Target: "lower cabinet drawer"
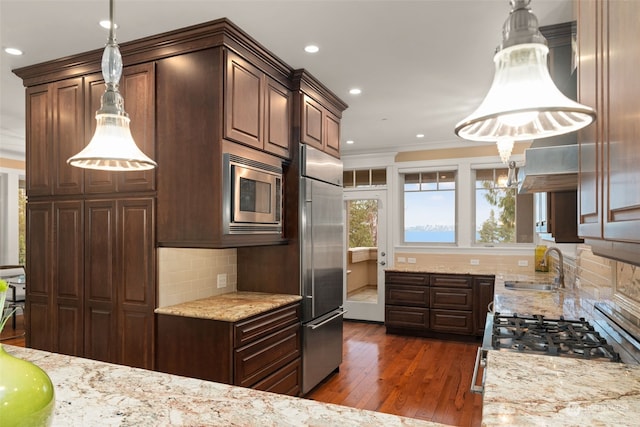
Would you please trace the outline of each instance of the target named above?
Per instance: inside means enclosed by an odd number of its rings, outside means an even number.
[[[395,284],[391,285],[387,285],[385,299],[386,304],[393,305],[427,307],[429,306],[429,287],[424,286],[398,285]]]
[[[301,388],[301,359],[299,358],[255,384],[252,388],[263,391],[264,391],[293,396],[299,396]]]
[[[417,329],[425,329],[429,328],[429,309],[417,307],[395,306],[387,305],[385,308],[385,326],[390,327]]]
[[[300,348],[300,325],[297,323],[243,347],[235,349],[234,354],[234,384],[245,387],[250,387],[295,359],[300,357],[301,353]]]
[[[448,288],[441,288],[433,287],[430,288],[431,308],[434,309],[471,310],[473,306],[473,293],[472,289]]]
[[[446,310],[432,309],[430,312],[431,330],[435,331],[462,334],[471,334],[473,331],[473,317],[471,311]]]

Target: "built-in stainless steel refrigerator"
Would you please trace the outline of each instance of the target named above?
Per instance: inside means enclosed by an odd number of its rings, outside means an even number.
[[[301,264],[302,326],[303,353],[302,358],[303,377],[302,388],[303,395],[308,392],[332,372],[337,369],[342,361],[343,319],[343,266],[344,250],[343,233],[344,223],[343,218],[342,161],[306,145],[301,145],[300,158],[301,171],[300,196],[301,222],[300,232]]]

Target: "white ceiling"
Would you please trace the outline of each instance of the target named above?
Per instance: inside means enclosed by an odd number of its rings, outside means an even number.
[[[120,43],[224,17],[228,18],[293,68],[305,68],[350,106],[343,114],[342,141],[355,140],[353,145],[343,144],[343,154],[387,152],[470,145],[453,134],[454,125],[477,107],[486,93],[493,77],[492,55],[501,38],[501,28],[509,12],[509,0],[352,0],[225,1],[209,0],[116,0],[117,39]],[[97,25],[99,21],[108,18],[108,0],[0,0],[0,43],[3,47],[17,47],[24,51],[24,56],[14,57],[0,51],[0,157],[24,158],[25,112],[23,82],[10,71],[17,68],[104,47],[108,32]],[[573,15],[572,0],[533,0],[531,6],[541,26],[570,21]],[[313,56],[302,49],[309,43],[317,44],[321,50]],[[347,92],[353,87],[362,88],[362,95],[354,96]],[[418,133],[426,135],[421,139],[415,138]]]

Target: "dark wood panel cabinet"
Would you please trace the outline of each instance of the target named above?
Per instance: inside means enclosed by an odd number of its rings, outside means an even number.
[[[224,104],[225,138],[257,148],[288,159],[290,153],[289,149],[291,136],[291,91],[234,52],[225,49],[226,66]]]
[[[155,306],[155,266],[153,242],[153,198],[128,199],[35,201],[28,204],[29,242],[27,273],[29,278],[27,316],[27,341],[29,347],[150,369],[153,362],[153,310]]]
[[[630,41],[640,37],[640,29],[635,18],[640,14],[640,3],[605,0],[578,1],[579,102],[595,107],[598,115],[595,123],[579,132],[580,163],[579,180],[579,233],[592,248],[594,253],[640,265],[640,194],[637,187],[640,180],[640,170],[637,166],[639,157],[637,148],[638,130],[636,117],[640,114],[640,88],[635,84],[637,64],[640,57],[640,47]],[[616,54],[624,50],[624,55]]]
[[[495,276],[474,276],[472,288],[473,290],[473,302],[474,306],[473,310],[474,316],[474,329],[476,335],[481,336],[484,334],[484,329],[487,315],[490,310],[489,305],[493,304],[495,283]]]
[[[301,392],[301,374],[300,303],[295,303],[266,312],[238,322],[231,322],[158,314],[156,365],[159,371],[296,396]],[[180,346],[175,346],[175,337],[180,337]]]
[[[28,159],[27,166],[27,196],[71,195],[83,193],[83,170],[66,164],[66,160],[78,152],[85,146],[84,135],[84,121],[83,78],[72,78],[56,82],[27,88],[26,99],[27,112],[26,153]]]
[[[453,274],[437,274],[418,272],[406,272],[388,271],[385,275],[385,324],[389,333],[406,333],[426,336],[448,334],[471,336],[481,336],[484,328],[477,325],[486,318],[486,306],[493,298],[494,277]]]
[[[229,234],[223,230],[223,210],[232,208],[224,199],[223,153],[228,153],[281,168],[283,159],[253,148],[224,139],[222,112],[223,89],[221,83],[224,72],[224,52],[222,48],[212,48],[163,59],[156,62],[157,122],[157,160],[160,165],[157,172],[158,225],[157,238],[159,245],[178,247],[230,247],[278,244],[285,242],[281,234]],[[236,122],[234,135],[247,137],[249,125],[243,121],[228,118],[227,122]],[[243,91],[237,90],[237,95],[240,99]],[[237,78],[252,81],[250,77]],[[263,135],[261,130],[256,134]]]

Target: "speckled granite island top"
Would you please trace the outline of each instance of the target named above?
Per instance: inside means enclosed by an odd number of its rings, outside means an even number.
[[[483,426],[517,426],[528,425],[551,426],[583,426],[587,425],[610,426],[638,426],[640,422],[640,367],[611,362],[587,361],[581,359],[525,354],[513,352],[489,351],[483,401]]]
[[[175,305],[165,307],[157,308],[154,313],[198,318],[231,322],[236,322],[270,310],[301,300],[301,296],[297,295],[261,293],[255,292],[234,292],[220,295],[187,302]]]
[[[5,345],[7,352],[22,359],[31,361],[46,371],[52,380],[55,389],[56,405],[53,426],[75,427],[104,426],[267,426],[437,426],[441,424],[351,408],[211,382],[35,350]]]

